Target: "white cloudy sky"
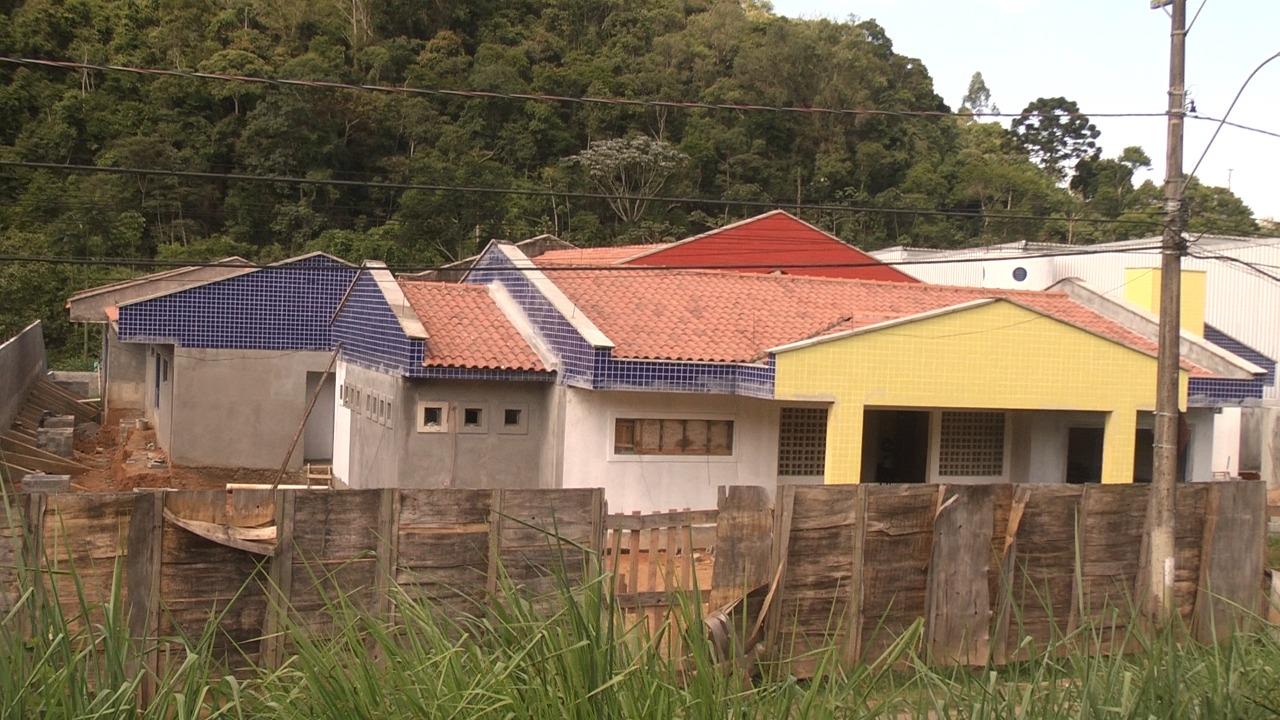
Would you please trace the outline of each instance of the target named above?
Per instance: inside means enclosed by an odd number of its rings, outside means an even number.
[[[1037,97],[1063,96],[1076,101],[1084,112],[1164,111],[1167,102],[1169,21],[1163,10],[1151,10],[1146,0],[772,0],[777,13],[789,16],[875,19],[885,28],[897,52],[922,59],[934,79],[936,91],[954,108],[959,105],[973,71],[981,71],[1001,111],[1016,112]],[[1244,79],[1262,61],[1280,49],[1280,0],[1204,0],[1204,8],[1188,36],[1187,76],[1189,93],[1201,114],[1221,118]],[[1226,127],[1211,148],[1197,175],[1209,185],[1229,185],[1262,217],[1280,218],[1280,139]],[[1115,155],[1127,145],[1141,145],[1156,164],[1145,176],[1161,182],[1165,149],[1165,119],[1098,118],[1104,155]],[[1265,67],[1248,87],[1229,119],[1280,133],[1280,59]],[[1188,121],[1185,168],[1189,172],[1208,142],[1216,124],[1205,121]],[[1194,14],[1202,0],[1188,0],[1189,14]]]

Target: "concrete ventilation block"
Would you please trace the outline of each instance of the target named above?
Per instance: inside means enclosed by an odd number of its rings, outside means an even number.
[[[72,458],[74,454],[74,428],[39,428],[36,432],[36,446],[47,451],[65,458]]]
[[[32,474],[28,474],[22,478],[21,482],[23,491],[38,493],[55,493],[68,492],[70,488],[70,475]]]
[[[75,428],[75,415],[54,415],[44,419],[42,427],[54,429],[59,428]]]

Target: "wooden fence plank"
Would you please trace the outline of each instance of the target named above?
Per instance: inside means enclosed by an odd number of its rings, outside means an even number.
[[[994,517],[995,485],[955,485],[946,487],[946,500],[935,521],[927,591],[926,642],[930,660],[940,665],[985,665],[990,653],[991,604],[989,575]]]
[[[1222,641],[1239,629],[1247,628],[1254,616],[1262,610],[1261,583],[1266,534],[1266,504],[1265,483],[1258,481],[1212,483],[1207,507],[1200,586],[1193,629],[1196,639],[1205,642]]]
[[[269,602],[264,626],[261,655],[262,663],[269,668],[277,668],[283,661],[287,621],[291,598],[293,574],[295,490],[279,490],[275,497],[277,538],[276,552],[271,562],[270,573]]]
[[[773,545],[771,501],[765,488],[752,486],[731,486],[719,497],[714,544],[715,559],[710,600],[712,608],[719,608],[741,597],[752,589],[768,583],[770,578],[770,553]]]
[[[130,520],[125,576],[128,604],[128,619],[130,636],[138,661],[145,670],[139,701],[145,708],[156,693],[156,679],[159,672],[159,653],[156,645],[160,607],[160,571],[164,497],[163,492],[152,492],[137,494]]]

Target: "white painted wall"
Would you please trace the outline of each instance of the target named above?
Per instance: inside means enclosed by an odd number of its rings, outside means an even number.
[[[347,368],[345,361],[338,360],[335,367],[335,380],[338,390],[332,399],[333,407],[333,449],[332,470],[334,477],[344,483],[350,483],[351,411],[342,404],[341,397],[341,389],[345,383]]]
[[[780,404],[770,401],[723,395],[591,391],[565,387],[563,475],[562,486],[569,488],[604,487],[610,512],[657,511],[672,508],[715,509],[718,485],[755,485],[776,488],[777,454]],[[733,420],[735,433],[733,456],[684,458],[652,456],[613,456],[613,422],[620,417],[700,418]]]
[[[1227,473],[1233,477],[1238,475],[1240,467],[1240,456],[1241,408],[1226,407],[1221,409],[1214,422],[1212,444],[1212,471]]]
[[[1216,433],[1215,422],[1216,416],[1213,408],[1189,408],[1186,413],[1186,418],[1190,431],[1187,453],[1187,479],[1196,482],[1205,482],[1213,479],[1214,440]]]

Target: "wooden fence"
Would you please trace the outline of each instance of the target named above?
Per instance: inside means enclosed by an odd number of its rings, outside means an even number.
[[[770,653],[802,677],[813,671],[806,651],[834,644],[848,663],[876,658],[897,634],[923,618],[925,648],[934,663],[1008,662],[1091,620],[1121,631],[1138,584],[1147,493],[1146,486],[922,485],[916,486],[785,486],[778,492],[776,513],[764,488],[728,488],[714,511],[683,511],[645,515],[608,515],[602,490],[508,490],[188,491],[10,496],[13,511],[0,528],[0,617],[16,601],[20,575],[51,590],[74,624],[99,620],[80,616],[80,591],[91,608],[110,601],[114,571],[121,564],[131,633],[148,650],[144,660],[158,672],[182,650],[175,638],[198,635],[214,617],[219,627],[215,650],[233,669],[249,662],[279,663],[290,651],[286,626],[325,630],[328,601],[340,596],[368,612],[391,618],[396,611],[392,587],[453,614],[477,611],[509,584],[538,603],[553,603],[556,577],[578,580],[596,554],[613,573],[618,603],[637,616],[660,619],[680,593],[719,606],[752,590],[769,590],[761,627]],[[1176,588],[1179,611],[1200,640],[1213,640],[1229,632],[1250,611],[1261,610],[1266,498],[1261,482],[1190,484],[1178,487]],[[80,588],[72,587],[65,570],[74,570]]]
[[[784,487],[775,523],[773,554],[778,580],[768,627],[768,645],[779,660],[795,659],[793,671],[801,677],[813,672],[811,650],[835,644],[850,663],[875,659],[918,618],[924,620],[924,649],[935,664],[979,664],[1017,660],[1086,624],[1106,630],[1103,650],[1120,651],[1139,591],[1148,486],[978,485]],[[1261,593],[1265,542],[1265,494],[1262,482],[1184,484],[1177,487],[1175,596],[1179,614],[1199,641],[1218,640],[1263,610]]]

